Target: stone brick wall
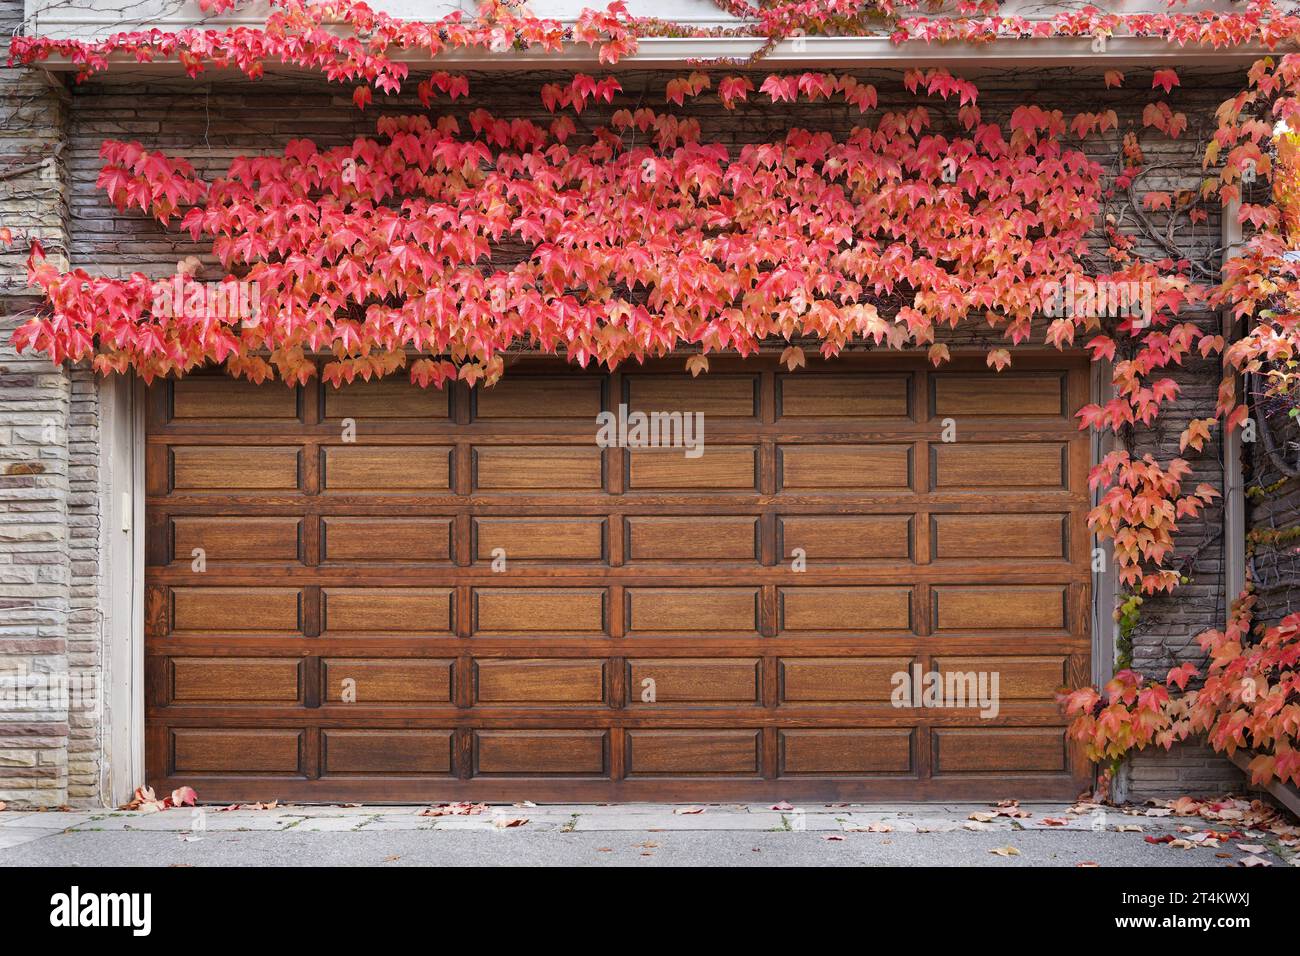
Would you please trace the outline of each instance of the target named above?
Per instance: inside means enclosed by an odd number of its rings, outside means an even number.
[[[357,113],[347,87],[285,82],[227,85],[113,75],[76,87],[40,85],[29,71],[4,71],[0,83],[24,90],[37,115],[5,123],[0,138],[0,162],[10,165],[33,155],[54,157],[55,185],[41,200],[0,198],[5,225],[26,215],[56,253],[65,248],[71,263],[97,272],[167,274],[179,259],[203,250],[136,211],[120,214],[94,186],[100,142],[106,137],[133,139],[187,158],[207,177],[222,172],[234,155],[280,150],[289,139],[306,136],[328,146],[374,130],[375,110]],[[99,669],[102,659],[99,485],[96,462],[99,413],[94,386],[86,372],[54,369],[46,361],[3,354],[0,393],[5,427],[54,419],[62,440],[46,446],[18,436],[0,448],[1,471],[34,460],[44,466],[40,474],[0,475],[0,637],[0,656],[76,672]],[[100,801],[102,727],[95,713],[57,713],[5,721],[23,731],[0,735],[0,800],[52,803]],[[1160,675],[1177,661],[1199,657],[1194,635],[1224,620],[1221,514],[1214,508],[1198,520],[1185,522],[1176,553],[1192,581],[1171,598],[1149,600],[1132,644],[1132,662],[1147,674]],[[1100,77],[1045,70],[982,80],[984,116],[1006,118],[1013,106],[1028,100],[1072,114],[1082,108],[1116,108],[1122,123],[1137,122],[1150,90],[1105,90]],[[1177,107],[1187,113],[1192,128],[1182,141],[1151,147],[1147,161],[1161,170],[1143,183],[1143,189],[1194,188],[1202,175],[1195,145],[1212,121],[1214,107],[1242,85],[1237,74],[1183,72]],[[735,144],[776,136],[791,126],[845,130],[858,116],[843,105],[809,104],[729,112],[711,98],[686,107],[700,119],[705,137]],[[1194,747],[1173,752],[1136,758],[1125,784],[1133,795],[1240,789],[1241,774],[1220,758]],[[1172,373],[1184,388],[1175,409],[1126,438],[1134,451],[1172,458],[1187,418],[1204,417],[1213,406],[1218,363],[1193,361]],[[484,106],[501,115],[529,115],[547,121],[537,90],[555,75],[520,74],[504,79],[471,77],[472,98],[438,110],[460,115]],[[662,106],[664,75],[624,74],[624,88],[650,107]],[[1195,255],[1210,255],[1220,244],[1218,219],[1214,217],[1177,240]],[[1216,445],[1193,457],[1194,481],[1222,484],[1221,452]],[[1116,140],[1088,141],[1083,148],[1113,166]],[[1162,254],[1158,240],[1128,221],[1144,254]],[[417,100],[380,98],[385,112],[421,111]],[[899,87],[896,72],[881,84],[882,106]],[[936,101],[929,106],[949,123],[956,110]],[[1196,320],[1217,329],[1218,316],[1205,313]],[[208,257],[209,278],[222,274]],[[0,258],[11,277],[15,261]]]
[[[42,357],[16,355],[10,343],[11,331],[38,303],[24,292],[25,240],[0,253],[0,687],[5,703],[0,708],[0,801],[21,805],[99,804],[100,800],[100,726],[95,685],[101,665],[100,598],[98,397],[96,384],[89,372],[58,367]],[[69,95],[63,83],[34,70],[0,69],[0,222],[22,236],[40,239],[53,260],[66,263],[67,211],[64,162]],[[0,2],[0,23],[9,34],[21,18],[22,2]],[[89,687],[89,694],[64,694],[63,688]]]

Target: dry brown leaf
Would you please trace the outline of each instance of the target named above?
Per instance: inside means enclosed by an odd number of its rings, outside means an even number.
[[[1144,832],[1144,828],[1140,825],[1132,824],[1124,824],[1116,827],[1117,832]]]
[[[697,806],[693,806],[689,807],[679,807],[674,809],[673,813],[679,815],[690,815],[701,814],[705,812],[705,808]]]
[[[1268,852],[1266,846],[1255,844],[1237,844],[1237,848],[1244,852],[1252,854],[1262,854]]]
[[[520,817],[495,817],[492,824],[498,829],[513,828],[525,825],[530,821],[526,818]]]
[[[1017,848],[1010,846],[1006,846],[1004,847],[997,847],[989,851],[990,853],[1004,857],[1020,856],[1021,852]]]
[[[1240,865],[1245,867],[1272,866],[1272,862],[1260,856],[1251,855],[1244,858],[1240,861]]]
[[[968,819],[982,823],[986,823],[996,819],[997,814],[985,811],[975,811],[970,813]]]

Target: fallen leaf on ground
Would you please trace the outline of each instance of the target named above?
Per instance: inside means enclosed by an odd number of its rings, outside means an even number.
[[[842,841],[845,839],[842,835],[832,834],[827,834],[829,835],[824,835],[823,839],[829,841]]]
[[[985,811],[975,811],[970,813],[968,819],[984,823],[995,820],[998,814]]]
[[[1016,848],[1011,846],[994,848],[988,852],[1004,857],[1019,856],[1021,855],[1020,851]]]
[[[781,801],[776,804],[771,806],[769,809],[779,811],[789,811],[794,809],[794,807],[786,801]]]
[[[1261,854],[1267,852],[1267,848],[1263,845],[1251,844],[1237,844],[1238,849],[1247,853],[1254,854]]]
[[[892,826],[882,822],[873,822],[861,827],[850,827],[844,828],[849,832],[891,833],[893,830]]]
[[[419,815],[432,817],[449,816],[476,815],[482,813],[487,809],[487,805],[483,803],[458,802],[449,804],[438,804],[421,810]]]
[[[1044,817],[1041,822],[1046,825],[1051,826],[1066,826],[1070,821],[1060,818]]]
[[[985,822],[974,820],[969,820],[963,824],[963,827],[968,830],[980,832],[992,829]]]
[[[1094,861],[1082,861],[1084,862],[1077,863],[1075,867],[1079,867],[1094,868],[1099,867],[1098,863]]]
[[[1144,828],[1142,826],[1134,824],[1124,824],[1116,827],[1117,832],[1144,832]]]
[[[700,814],[704,812],[704,807],[693,806],[691,807],[679,807],[674,809],[673,813],[679,815],[687,815]]]
[[[1244,858],[1240,861],[1240,865],[1244,867],[1272,866],[1271,861],[1259,856],[1252,855]]]
[[[498,829],[511,828],[522,826],[529,822],[528,818],[518,817],[495,817],[492,824]]]
[[[385,857],[383,862],[393,862],[397,861],[401,859],[401,855],[391,855],[386,857]]]

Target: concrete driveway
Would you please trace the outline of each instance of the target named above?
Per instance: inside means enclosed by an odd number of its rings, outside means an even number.
[[[182,808],[149,813],[120,811],[0,812],[0,866],[252,866],[571,865],[618,866],[728,865],[1026,866],[1288,866],[1298,862],[1294,833],[1233,828],[1228,824],[1138,807],[1121,809],[1045,804],[999,807],[984,805],[625,805],[517,806],[450,806],[431,817],[423,807],[322,807],[278,806],[267,809]]]

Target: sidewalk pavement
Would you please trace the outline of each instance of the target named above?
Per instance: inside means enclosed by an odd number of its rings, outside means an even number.
[[[442,807],[442,816],[423,815],[424,807],[358,806],[273,806],[267,809],[183,808],[155,811],[0,811],[0,866],[557,865],[1199,866],[1298,865],[1300,856],[1267,831],[1239,831],[1195,817],[1149,816],[1150,808],[1072,808],[1062,804],[1032,804],[1002,808],[985,805],[618,805],[514,805]]]

